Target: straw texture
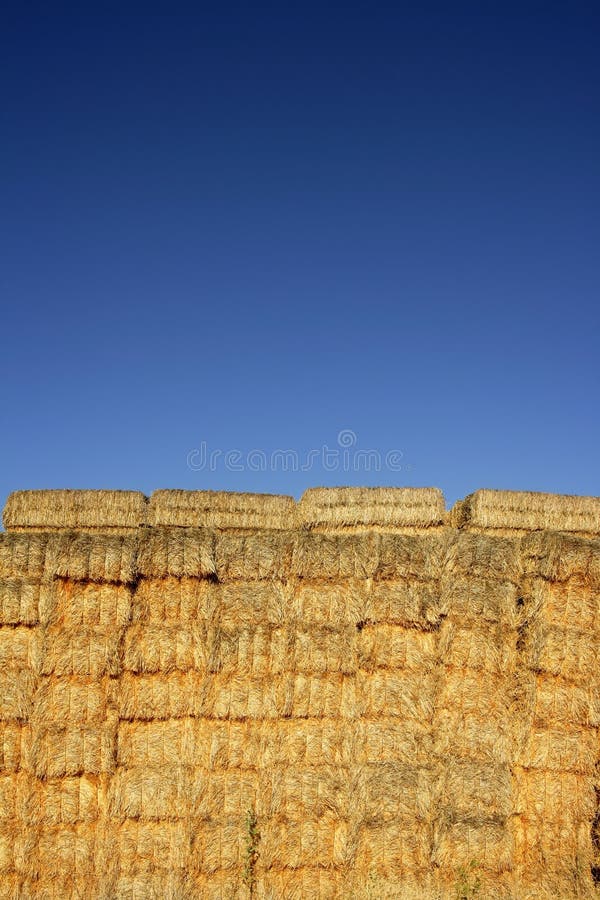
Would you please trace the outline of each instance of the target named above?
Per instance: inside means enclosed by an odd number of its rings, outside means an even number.
[[[490,490],[478,490],[456,504],[452,511],[451,521],[459,527],[477,530],[491,530],[501,532],[521,532],[539,530],[553,530],[596,535],[600,534],[600,498],[549,494],[544,493]]]
[[[149,502],[149,524],[158,526],[209,527],[220,529],[282,529],[293,527],[296,509],[294,499],[287,496],[261,494],[209,491],[158,490],[153,493]]]
[[[330,531],[334,529],[347,530],[383,529],[388,530],[408,530],[429,528],[441,525],[444,519],[445,509],[443,494],[439,489],[395,488],[312,488],[304,493],[298,505],[299,520],[305,527]]]
[[[145,524],[147,517],[147,501],[143,494],[131,491],[87,490],[29,490],[13,492],[9,497],[3,511],[3,522],[5,529],[10,531],[37,530],[51,531],[68,528],[87,531],[108,530],[118,531],[136,529]]]
[[[192,524],[171,521],[116,533],[81,526],[0,533],[0,898],[202,898],[250,900],[389,898],[416,900],[579,898],[598,896],[600,831],[597,788],[600,759],[600,540],[564,528],[502,529],[439,524],[400,525],[396,500],[386,520],[384,493],[358,492],[355,512],[344,510],[339,519],[267,519],[248,527],[254,500],[234,518],[204,520],[192,503]],[[350,506],[352,490],[315,493],[324,507]]]

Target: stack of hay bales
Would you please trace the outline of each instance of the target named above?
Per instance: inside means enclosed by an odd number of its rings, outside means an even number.
[[[597,806],[594,788],[599,745],[600,691],[596,662],[600,633],[600,501],[485,491],[470,496],[447,517],[439,491],[400,489],[315,489],[295,504],[292,498],[210,492],[159,491],[150,499],[124,492],[26,492],[9,498],[0,543],[0,896],[63,898],[220,898],[408,898],[430,900],[471,896],[524,900],[594,896]]]

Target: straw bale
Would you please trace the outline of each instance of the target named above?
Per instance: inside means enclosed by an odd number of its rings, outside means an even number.
[[[377,564],[373,574],[376,579],[407,579],[414,582],[430,582],[438,579],[442,572],[446,556],[455,537],[452,533],[434,533],[425,535],[407,535],[385,534],[380,535],[376,545],[378,550]],[[367,536],[363,536],[363,541],[367,541]]]
[[[145,531],[140,543],[137,563],[139,574],[146,577],[186,576],[212,578],[216,573],[215,548],[215,533],[209,529],[193,528],[186,529],[168,528],[156,528]]]
[[[130,627],[125,634],[123,650],[123,665],[125,669],[135,672],[170,672],[174,670],[187,671],[191,669],[206,670],[206,625],[192,622],[184,627],[177,625],[141,624]]]
[[[175,764],[152,768],[147,766],[124,769],[117,769],[109,787],[108,805],[109,815],[118,820],[129,818],[149,820],[167,820],[183,818],[189,810],[193,780],[189,767]]]
[[[142,720],[165,719],[194,715],[208,715],[214,702],[214,681],[203,674],[191,671],[183,673],[155,674],[141,675],[124,672],[119,681],[118,710],[121,719],[138,719]]]
[[[146,524],[147,514],[147,501],[142,493],[129,491],[92,490],[28,490],[12,492],[7,501],[3,513],[3,524],[7,531],[31,529],[35,528],[50,531],[61,529],[94,530],[101,529],[134,529]]]
[[[196,620],[211,622],[215,619],[218,611],[219,595],[213,590],[216,585],[209,581],[192,577],[167,576],[163,578],[144,578],[139,581],[132,599],[131,618],[133,622],[141,622],[165,625],[185,624]]]
[[[373,620],[371,603],[367,585],[364,579],[354,578],[340,583],[321,581],[299,581],[287,608],[290,620],[311,625],[317,627],[329,625],[335,627],[355,626],[359,623]]]
[[[27,826],[36,825],[52,826],[57,825],[73,825],[77,823],[89,823],[98,820],[100,795],[102,789],[99,780],[87,774],[82,777],[51,778],[41,781],[35,781],[28,785],[27,801],[22,804],[21,813]]]
[[[113,771],[115,766],[115,750],[114,745],[115,727],[113,722],[100,725],[63,727],[56,725],[41,729],[34,735],[31,754],[34,773],[39,778],[58,778],[66,776],[76,776],[86,774],[94,775]]]
[[[562,728],[554,727],[550,729],[536,727],[530,731],[525,745],[519,753],[519,760],[524,768],[587,775],[593,774],[596,761],[597,747],[597,739],[596,730],[592,728],[575,728],[566,726]]]
[[[56,579],[53,584],[53,599],[51,612],[48,618],[49,623],[65,628],[91,628],[118,629],[127,624],[131,615],[132,594],[130,585],[120,584],[106,584],[95,582],[76,582],[65,579]]]
[[[510,581],[491,578],[452,574],[441,578],[439,589],[440,603],[445,613],[465,625],[478,625],[482,632],[489,624],[497,623],[509,629],[517,627],[519,623],[519,611],[518,602],[520,595],[520,587]]]
[[[441,490],[433,488],[314,488],[306,490],[298,505],[298,517],[302,526],[313,529],[371,529],[378,526],[386,529],[415,528],[423,529],[441,525],[445,514],[445,502]]]
[[[117,840],[117,851],[121,874],[128,875],[167,873],[171,871],[181,871],[190,865],[191,826],[188,822],[179,820],[155,822],[133,819],[122,822],[116,830]]]
[[[485,630],[460,626],[449,620],[445,625],[437,647],[440,659],[447,665],[457,669],[465,668],[498,675],[507,674],[514,670],[516,663],[516,632],[490,622]]]
[[[506,706],[497,703],[493,709],[488,712],[485,708],[477,708],[466,712],[461,708],[450,707],[436,711],[434,735],[436,755],[442,762],[450,755],[460,758],[466,758],[497,765],[507,764],[512,759],[513,743],[511,728],[512,722],[507,712]]]
[[[288,531],[266,530],[251,534],[239,534],[228,532],[218,533],[215,538],[216,573],[219,581],[236,580],[244,579],[252,581],[284,576],[289,570],[293,546],[293,533]]]
[[[15,839],[17,828],[14,823],[0,822],[0,874],[4,878],[6,873],[10,873],[15,871]]]
[[[479,821],[474,817],[469,821],[460,821],[446,825],[435,823],[434,830],[432,860],[435,864],[451,872],[462,866],[469,866],[475,859],[484,872],[495,874],[512,871],[514,851],[513,836],[504,823]]]
[[[115,886],[115,900],[166,900],[190,900],[199,896],[190,880],[185,874],[177,871],[162,871],[158,874],[154,873],[146,873],[138,875],[124,875],[119,877]],[[222,893],[219,885],[218,892],[213,894],[214,900],[218,900],[229,896],[234,897],[235,893]],[[235,891],[238,879],[230,879],[232,891]]]
[[[514,771],[515,783],[515,790],[519,800],[517,807],[519,813],[529,821],[538,821],[543,830],[550,823],[558,823],[576,825],[584,821],[590,825],[596,811],[596,797],[593,777],[574,772],[526,770],[516,766]]]
[[[300,531],[295,534],[293,545],[291,564],[291,574],[301,578],[334,581],[347,578],[366,578],[374,575],[378,565],[380,536],[372,533],[365,535],[334,535]]]
[[[572,823],[568,821],[545,822],[541,828],[539,820],[517,816],[513,818],[514,853],[515,865],[520,876],[525,882],[543,881],[544,874],[560,875],[571,880],[571,891],[575,886],[575,877],[577,873],[588,879],[592,860],[592,847],[589,822]],[[554,877],[549,880],[548,887],[557,891],[554,896],[562,897],[579,896],[575,893],[559,894],[562,886],[560,880]]]
[[[87,823],[82,824],[47,826],[43,827],[39,830],[37,846],[38,865],[45,878],[50,877],[63,876],[66,871],[70,877],[85,876],[94,876],[94,870],[95,826]]]
[[[536,682],[535,709],[535,725],[550,724],[580,725],[598,727],[600,723],[600,686],[596,683],[579,685],[559,677],[545,674],[537,675]]]
[[[204,490],[200,491],[158,490],[151,495],[149,503],[149,523],[154,526],[205,527],[219,529],[284,529],[295,526],[296,504],[291,496]]]
[[[525,634],[521,651],[524,662],[533,670],[546,673],[582,683],[591,681],[596,677],[600,647],[600,634],[577,630],[551,626],[546,624],[539,623],[528,628]]]
[[[523,568],[526,575],[538,576],[550,581],[565,581],[574,578],[585,583],[590,590],[598,590],[600,586],[600,540],[586,540],[579,536],[553,532],[536,532],[523,538],[522,547]]]
[[[89,874],[73,876],[64,873],[53,876],[47,876],[43,872],[39,878],[24,880],[20,889],[19,900],[62,900],[62,898],[83,898],[91,896],[100,896],[97,882]]]
[[[14,722],[0,722],[0,771],[7,772],[18,772],[26,763],[31,736],[29,727]]]
[[[276,868],[299,868],[305,866],[330,866],[335,863],[337,846],[345,832],[344,822],[334,823],[328,820],[280,822],[271,819],[260,824],[260,856],[262,865],[265,869]],[[233,826],[233,834],[227,832],[227,827],[220,829],[222,834],[221,861],[219,868],[238,865],[243,858],[244,846],[244,838],[243,829]],[[210,866],[216,864],[216,854],[208,849],[209,836],[203,848],[206,854],[201,863],[201,870],[210,871]],[[212,829],[207,829],[209,835]]]
[[[0,578],[5,579],[30,579],[41,578],[44,574],[46,567],[46,550],[51,535],[43,534],[0,533]]]
[[[480,728],[484,731],[497,719],[508,715],[509,700],[505,676],[487,672],[485,678],[481,678],[481,673],[467,668],[465,669],[446,667],[446,673],[440,684],[436,700],[436,707],[441,710],[453,711],[459,716],[480,716]]]
[[[4,667],[0,672],[0,695],[2,702],[0,709],[0,720],[6,722],[26,722],[31,713],[35,689],[37,680],[34,674],[30,669],[13,667]]]
[[[567,581],[559,582],[550,582],[538,577],[529,577],[523,581],[523,596],[527,602],[529,617],[554,626],[559,625],[566,629],[580,630],[591,635],[600,634],[600,604],[598,604],[596,593],[585,581],[574,576]]]
[[[32,653],[36,635],[33,628],[18,626],[0,626],[0,671],[17,668],[25,668],[31,664]]]
[[[358,658],[360,667],[371,671],[377,668],[431,671],[437,661],[437,641],[434,633],[396,625],[383,624],[379,625],[365,625],[356,635]]]
[[[522,574],[521,551],[521,543],[518,539],[500,538],[458,531],[449,545],[443,565],[443,575],[449,579],[459,576],[467,576],[478,579],[509,581],[518,585]]]
[[[39,621],[40,594],[48,591],[48,586],[35,578],[1,578],[0,583],[0,625],[36,625]]]
[[[105,721],[107,714],[107,685],[103,682],[83,676],[79,677],[59,677],[51,676],[41,680],[35,695],[35,706],[32,718],[32,724],[39,728],[52,722],[73,725],[93,726]]]
[[[508,766],[484,760],[455,757],[451,752],[443,761],[443,770],[436,785],[435,810],[436,820],[443,824],[476,821],[480,825],[487,823],[503,824],[512,811],[512,790],[511,773]]]
[[[133,583],[137,576],[137,560],[138,540],[136,536],[107,534],[88,534],[80,532],[66,532],[51,535],[46,552],[46,571],[55,577],[84,581],[124,583]]]
[[[357,679],[360,697],[361,714],[367,717],[387,715],[393,717],[399,717],[405,720],[415,719],[419,721],[430,720],[432,716],[435,691],[437,680],[434,673],[426,672],[399,672],[392,670],[378,670],[373,673],[361,673]]]
[[[431,861],[431,836],[430,827],[423,822],[415,821],[409,829],[403,823],[385,823],[367,828],[363,828],[359,831],[353,865],[356,871],[367,873],[371,872],[377,875],[402,877],[408,874],[420,874],[429,869]]]
[[[455,506],[451,520],[460,527],[490,530],[525,531],[549,530],[600,534],[600,498],[563,495],[521,491],[477,490]]]
[[[275,580],[265,582],[238,582],[210,585],[208,589],[207,605],[209,609],[213,610],[220,624],[225,628],[233,628],[237,626],[282,625],[289,619],[291,600],[285,586]]]
[[[106,628],[87,628],[76,631],[70,631],[59,625],[50,627],[44,631],[41,652],[41,674],[61,676],[68,675],[86,675],[97,677],[107,674],[118,675],[121,667],[119,655],[119,632],[115,630],[107,633]]]

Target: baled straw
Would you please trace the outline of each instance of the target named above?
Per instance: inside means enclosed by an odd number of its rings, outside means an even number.
[[[482,489],[471,494],[454,506],[450,516],[450,523],[467,529],[518,532],[549,530],[572,532],[594,535],[600,534],[600,497],[561,495],[537,492],[492,490]]]
[[[23,531],[34,530],[53,531],[63,529],[73,529],[89,531],[103,530],[126,531],[146,524],[147,512],[147,502],[144,494],[133,491],[87,490],[27,490],[13,492],[7,500],[3,514],[3,523],[6,531]]]
[[[295,503],[292,497],[280,495],[210,491],[157,490],[152,494],[149,503],[149,524],[154,526],[209,527],[219,529],[284,529],[293,527],[296,513]]]
[[[445,504],[442,492],[435,488],[311,488],[304,493],[298,505],[299,523],[309,529],[332,531],[365,530],[407,531],[429,528],[441,525],[445,514]]]

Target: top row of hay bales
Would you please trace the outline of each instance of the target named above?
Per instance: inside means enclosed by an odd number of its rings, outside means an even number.
[[[392,531],[402,533],[416,533],[448,525],[468,530],[490,532],[502,537],[538,530],[555,530],[589,536],[600,534],[600,498],[517,491],[480,490],[457,502],[450,511],[446,511],[443,493],[437,488],[336,488],[309,488],[297,503],[291,496],[217,491],[157,490],[149,497],[134,491],[80,490],[43,490],[15,491],[8,499],[2,516],[6,531],[52,531],[65,529],[122,533],[148,526],[203,527],[225,530],[284,530],[292,528],[331,532]]]

